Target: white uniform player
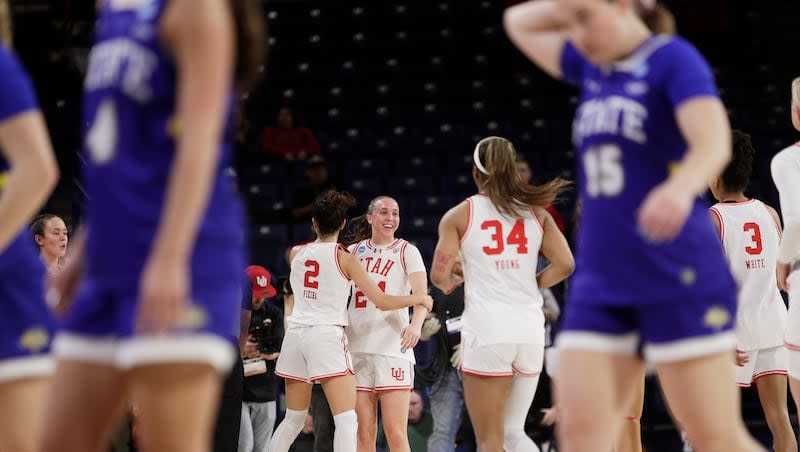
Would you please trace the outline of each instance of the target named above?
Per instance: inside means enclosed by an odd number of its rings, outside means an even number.
[[[352,284],[341,268],[337,253],[342,245],[332,242],[312,242],[300,248],[291,263],[290,282],[295,298],[292,314],[287,319],[288,326],[276,366],[275,374],[284,378],[307,382],[313,382],[354,372],[344,328],[347,324],[347,302]]]
[[[383,391],[413,388],[415,356],[412,349],[404,350],[401,345],[402,329],[409,325],[409,314],[408,309],[381,311],[355,286],[354,293],[348,310],[349,322],[346,331],[356,373],[358,391]],[[407,295],[411,293],[410,275],[418,272],[427,273],[419,250],[412,244],[402,239],[397,239],[387,245],[379,245],[368,239],[350,245],[348,250],[358,258],[366,272],[385,293],[393,295]]]
[[[731,271],[738,284],[738,304],[736,318],[737,349],[747,353],[749,361],[742,366],[736,366],[736,381],[739,386],[749,387],[752,382],[763,376],[774,374],[787,375],[787,352],[783,345],[787,316],[786,308],[778,290],[775,279],[777,253],[780,243],[780,230],[769,210],[761,201],[751,199],[744,202],[719,202],[710,209],[720,223],[720,235]]]
[[[771,168],[772,174],[775,184],[779,191],[781,208],[785,228],[780,251],[778,257],[778,261],[793,264],[787,281],[789,288],[789,303],[788,322],[785,335],[785,345],[789,351],[788,373],[791,378],[800,380],[800,305],[800,270],[800,228],[800,141],[776,154],[772,161]],[[795,84],[800,88],[800,79],[796,79]],[[800,103],[792,107],[800,111]]]
[[[521,218],[503,217],[487,196],[479,194],[469,198],[469,222],[461,241],[465,287],[465,304],[461,344],[463,372],[486,376],[509,376],[515,373],[533,376],[541,374],[543,358],[545,322],[542,310],[543,300],[538,288],[536,278],[537,261],[543,235],[542,226],[534,214],[530,213]]]

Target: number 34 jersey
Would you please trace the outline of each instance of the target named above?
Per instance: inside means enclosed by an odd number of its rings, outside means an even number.
[[[502,343],[513,343],[544,344],[544,318],[542,310],[543,300],[536,281],[537,261],[543,237],[543,228],[533,212],[524,212],[520,218],[509,218],[502,215],[487,196],[479,194],[468,198],[469,221],[461,241],[465,290],[465,306],[463,314],[462,338],[475,338],[478,346]]]
[[[165,0],[111,0],[104,2],[96,24],[95,39],[84,84],[83,115],[85,130],[84,151],[87,163],[83,176],[89,199],[86,212],[89,231],[88,251],[91,275],[107,279],[138,279],[138,272],[132,270],[143,266],[163,211],[167,183],[182,133],[181,118],[177,117],[177,69],[172,56],[159,37],[159,25],[169,2]],[[202,215],[193,257],[193,274],[214,273],[201,269],[204,261],[232,267],[231,274],[241,268],[243,214],[233,180],[224,171],[232,162],[231,131],[234,90],[232,85],[225,113],[226,125],[219,143],[214,144],[219,156],[206,211]]]
[[[412,350],[401,351],[401,330],[409,324],[409,309],[405,308],[391,311],[381,311],[354,285],[354,293],[348,309],[349,317],[349,324],[346,330],[351,352],[383,355],[403,358],[415,363],[415,358]],[[419,250],[412,244],[401,238],[387,245],[378,245],[367,239],[349,246],[348,250],[358,258],[367,273],[381,290],[390,295],[407,295],[411,293],[409,275],[420,272],[426,276],[426,270]]]
[[[775,221],[763,203],[754,199],[745,202],[735,203],[719,203],[712,207],[711,211],[717,218],[720,224],[720,234],[729,265],[738,286],[738,300],[736,320],[736,333],[739,349],[746,351],[774,347],[782,345],[787,316],[787,310],[779,293],[776,282],[776,265],[780,236]]]

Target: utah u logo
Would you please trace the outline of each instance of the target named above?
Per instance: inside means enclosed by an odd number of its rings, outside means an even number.
[[[397,381],[403,381],[405,376],[405,372],[404,369],[400,368],[396,368],[392,367],[391,370],[391,374],[393,378]]]
[[[267,280],[265,276],[257,276],[256,281],[257,285],[260,287],[266,287],[267,285]]]

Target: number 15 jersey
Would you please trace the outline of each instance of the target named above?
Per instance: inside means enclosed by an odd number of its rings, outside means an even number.
[[[465,303],[462,336],[474,337],[479,345],[510,343],[544,344],[544,318],[542,310],[543,300],[536,281],[537,260],[543,237],[543,230],[541,224],[532,212],[524,212],[520,218],[509,218],[501,215],[488,196],[478,194],[467,199],[469,211],[469,221],[461,240],[461,248],[465,286]]]
[[[643,201],[654,188],[665,181],[685,156],[688,147],[676,119],[676,112],[685,102],[699,98],[714,99],[718,97],[711,70],[697,50],[682,38],[657,35],[646,40],[625,59],[606,66],[596,66],[587,59],[569,42],[565,44],[561,60],[562,77],[582,91],[573,126],[573,141],[579,155],[578,174],[582,211],[577,240],[576,267],[570,290],[570,303],[582,305],[623,306],[641,306],[651,304],[703,300],[718,304],[729,304],[735,298],[735,285],[726,264],[707,211],[709,205],[699,197],[695,199],[682,230],[674,240],[661,243],[650,242],[639,230],[638,213]]]

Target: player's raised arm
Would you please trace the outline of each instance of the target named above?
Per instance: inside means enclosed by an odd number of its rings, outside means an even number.
[[[543,70],[555,78],[561,78],[561,58],[564,45],[567,39],[567,19],[565,15],[560,9],[556,0],[534,0],[518,4],[509,8],[505,11],[503,21],[506,32],[515,46]]]
[[[432,299],[430,296],[417,294],[413,295],[399,296],[388,295],[383,292],[365,271],[356,257],[343,249],[338,250],[340,262],[344,271],[353,281],[358,287],[375,305],[379,310],[394,310],[416,305],[421,305],[430,310],[432,307]]]
[[[431,282],[446,294],[450,293],[463,282],[462,278],[453,274],[453,269],[456,262],[460,246],[460,239],[459,224],[465,223],[468,215],[468,206],[466,202],[462,203],[451,209],[442,217],[439,226],[439,238],[435,249],[432,268],[430,274]]]

